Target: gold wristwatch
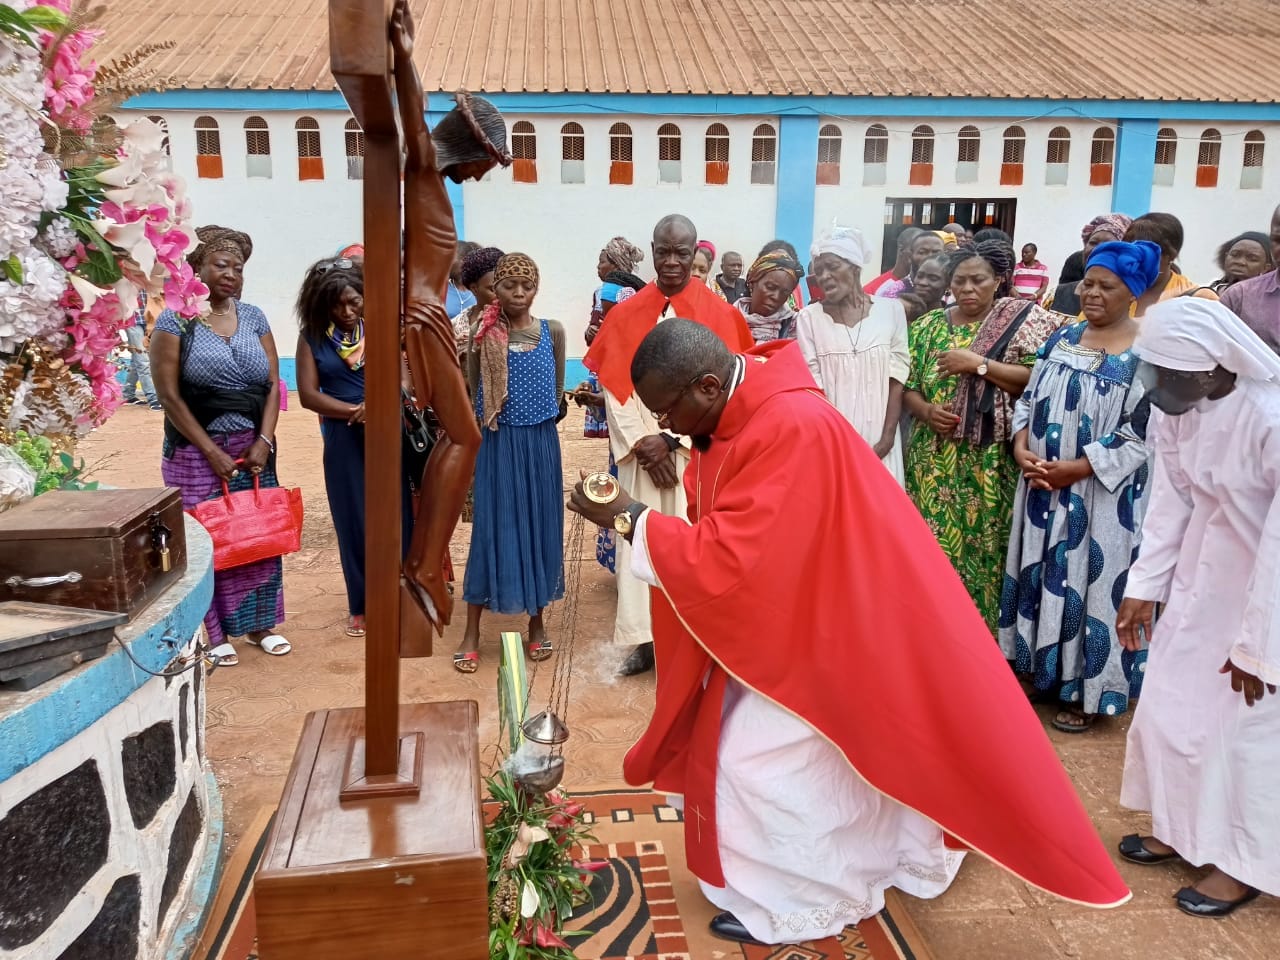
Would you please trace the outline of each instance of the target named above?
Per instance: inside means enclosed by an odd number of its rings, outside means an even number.
[[[632,534],[637,520],[646,508],[643,504],[633,503],[627,510],[616,515],[613,520],[613,525],[616,532],[625,538],[630,538]]]

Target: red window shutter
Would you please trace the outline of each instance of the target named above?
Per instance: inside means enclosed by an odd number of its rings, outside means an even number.
[[[816,183],[819,185],[839,185],[840,181],[840,165],[837,163],[825,162],[818,162],[817,167]]]
[[[1003,163],[1001,167],[1000,182],[1001,185],[1011,185],[1015,186],[1022,185],[1024,181],[1023,167],[1023,163]]]
[[[1196,177],[1196,183],[1197,187],[1213,188],[1217,186],[1219,168],[1215,165],[1203,165],[1197,166]]]
[[[933,174],[933,163],[912,163],[910,168],[909,181],[909,185],[919,185],[924,186],[931,185]]]
[[[536,160],[532,159],[515,159],[512,164],[513,180],[519,183],[537,183],[537,173]]]
[[[610,167],[609,183],[613,185],[631,185],[633,182],[633,162],[629,161],[612,161]]]
[[[1111,164],[1107,163],[1105,164],[1091,164],[1090,169],[1090,184],[1093,186],[1106,186],[1111,185],[1113,168]]]
[[[298,176],[300,181],[319,180],[324,180],[323,157],[299,157],[298,164]]]
[[[728,183],[729,169],[729,164],[726,162],[706,162],[705,181],[708,185],[724,185]]]
[[[197,155],[197,174],[199,178],[210,179],[221,179],[223,175],[222,157],[218,155]]]

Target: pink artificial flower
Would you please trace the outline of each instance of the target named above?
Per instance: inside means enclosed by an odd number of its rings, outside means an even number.
[[[60,261],[65,268],[69,271],[74,271],[79,265],[87,259],[87,252],[83,242],[77,242],[76,246],[72,254]]]
[[[179,229],[171,229],[163,233],[149,222],[146,231],[147,238],[155,248],[156,259],[172,274],[176,271],[180,263],[185,263],[185,254],[189,244],[189,235]]]
[[[199,315],[202,304],[207,300],[209,293],[207,286],[195,275],[190,265],[183,261],[174,269],[164,285],[164,298],[166,307],[181,316],[188,318],[193,318]]]
[[[47,7],[58,10],[64,13],[70,13],[70,0],[41,0],[33,5]]]

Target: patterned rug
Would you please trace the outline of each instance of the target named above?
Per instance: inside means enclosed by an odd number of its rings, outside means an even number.
[[[579,909],[567,926],[590,934],[570,939],[579,960],[785,960],[934,960],[894,890],[887,891],[884,911],[823,941],[777,947],[740,945],[712,937],[706,925],[717,910],[706,900],[684,863],[682,815],[661,796],[644,790],[573,794],[585,805],[584,817],[597,841],[580,853],[580,857],[608,861],[608,867],[593,875],[590,901]],[[193,957],[197,960],[257,960],[252,878],[263,850],[273,811],[262,810],[225,867],[213,909]]]

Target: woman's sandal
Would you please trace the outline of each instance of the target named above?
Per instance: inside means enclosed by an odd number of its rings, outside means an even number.
[[[238,665],[239,661],[238,655],[233,645],[229,642],[224,642],[210,650],[210,655],[217,659],[217,665],[223,667],[228,667]]]
[[[291,644],[286,638],[278,634],[272,633],[257,641],[251,638],[247,638],[249,643],[260,647],[265,653],[275,656],[282,656],[291,652]]]
[[[529,659],[534,662],[539,662],[544,661],[551,657],[554,649],[552,641],[548,638],[544,637],[542,641],[528,641],[526,645]]]
[[[363,638],[366,634],[364,615],[354,615],[349,618],[347,626],[345,630],[346,636],[354,638]]]
[[[1118,845],[1118,852],[1124,859],[1130,862],[1143,865],[1155,865],[1180,858],[1176,851],[1165,853],[1157,853],[1148,849],[1145,844],[1145,839],[1155,839],[1150,837],[1144,837],[1138,834],[1131,834],[1123,837]]]
[[[1051,720],[1051,725],[1059,731],[1070,734],[1079,734],[1089,731],[1096,721],[1097,715],[1081,713],[1069,710],[1063,710]],[[1071,719],[1068,720],[1059,719],[1065,715]]]
[[[453,665],[454,669],[461,673],[468,674],[473,674],[478,670],[479,660],[479,652],[474,650],[465,652],[455,652],[453,655]]]

